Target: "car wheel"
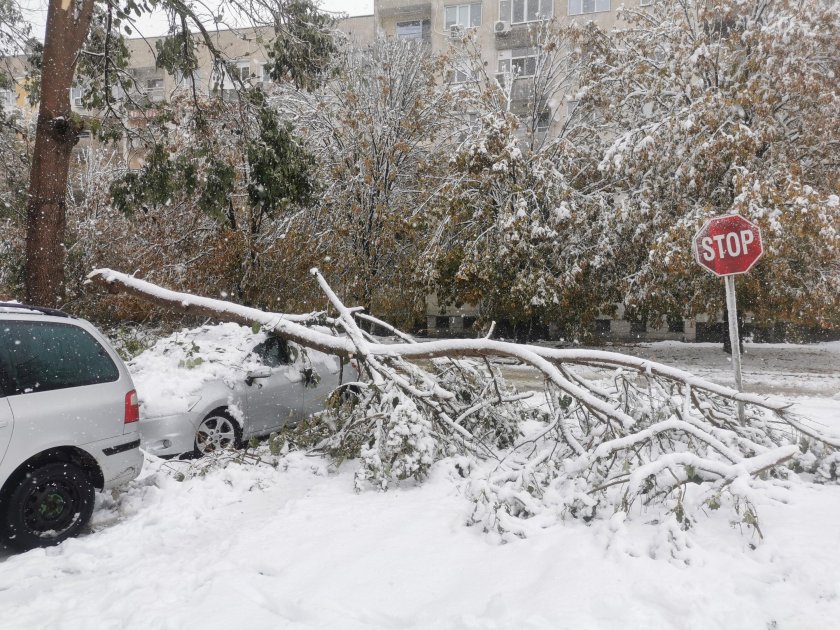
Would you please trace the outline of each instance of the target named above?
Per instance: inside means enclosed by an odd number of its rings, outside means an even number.
[[[235,420],[228,414],[222,411],[216,411],[208,415],[200,424],[196,432],[194,448],[197,457],[227,449],[237,448],[240,444],[241,438],[241,430]]]
[[[0,533],[4,542],[20,550],[55,545],[70,537],[75,536],[89,521],[94,507],[94,487],[88,475],[73,463],[54,462],[30,471],[8,495],[5,502]]]

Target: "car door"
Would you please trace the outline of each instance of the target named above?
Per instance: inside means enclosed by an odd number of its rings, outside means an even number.
[[[254,348],[253,352],[270,371],[269,377],[254,379],[246,391],[247,413],[251,432],[259,434],[268,432],[300,419],[302,403],[302,375],[290,354],[288,343],[283,339],[275,336],[271,336]]]
[[[303,375],[302,388],[303,401],[302,406],[302,416],[306,417],[323,410],[327,398],[330,394],[339,384],[340,361],[337,357],[325,354],[311,349],[303,350],[299,360],[300,370]]]

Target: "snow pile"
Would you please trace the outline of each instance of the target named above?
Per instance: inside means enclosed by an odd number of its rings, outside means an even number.
[[[649,519],[662,518],[662,527],[652,528],[617,517],[588,526],[573,522],[509,544],[496,544],[477,529],[463,526],[470,507],[457,490],[460,475],[453,459],[435,463],[423,485],[408,482],[390,492],[354,492],[352,466],[331,468],[324,459],[293,453],[277,459],[277,467],[228,465],[177,481],[186,464],[149,461],[143,477],[112,496],[99,496],[92,533],[54,548],[0,558],[0,605],[3,630],[27,630],[31,628],[129,630],[156,628],[225,630],[231,627],[366,630],[401,628],[532,630],[629,628],[765,630],[769,628],[832,628],[840,615],[840,586],[835,578],[840,555],[835,532],[840,512],[837,487],[792,486],[783,502],[765,500],[760,507],[766,517],[764,542],[717,518],[704,528],[685,533],[665,516],[651,511]],[[682,538],[681,552],[668,541],[669,536]]]
[[[151,627],[225,630],[231,627],[369,630],[401,628],[532,630],[628,628],[762,630],[770,628],[834,628],[840,615],[839,547],[840,487],[795,480],[755,496],[763,537],[746,523],[732,521],[719,510],[711,510],[703,526],[684,531],[674,514],[656,505],[647,506],[641,518],[628,519],[623,512],[590,521],[569,520],[502,544],[476,527],[466,527],[473,506],[464,495],[468,472],[464,458],[445,458],[431,465],[422,485],[409,478],[387,492],[355,492],[355,464],[331,465],[327,459],[291,452],[273,458],[265,447],[255,452],[266,464],[197,467],[197,463],[148,461],[142,477],[109,495],[98,495],[92,533],[51,548],[14,555],[0,550],[0,606],[3,630],[55,629],[144,630]],[[768,365],[766,378],[793,393],[800,405],[828,428],[840,428],[840,402],[833,387],[812,395],[812,368],[836,379],[840,373],[832,345],[749,349],[747,361]],[[684,357],[674,363],[693,372],[720,353],[719,347],[660,345],[639,350]],[[724,361],[710,376],[724,383],[732,377]],[[541,426],[534,419],[520,426],[531,437]],[[471,477],[489,476],[495,463],[489,462]]]
[[[215,325],[182,330],[158,341],[148,350],[131,360],[128,365],[139,396],[143,417],[154,417],[186,412],[195,402],[204,384],[213,381],[223,381],[232,388],[242,383],[246,372],[261,365],[259,361],[250,351],[265,339],[267,333],[233,323]]]

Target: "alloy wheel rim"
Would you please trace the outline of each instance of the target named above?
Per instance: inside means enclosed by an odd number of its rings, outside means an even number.
[[[199,451],[204,454],[217,452],[223,449],[232,448],[235,442],[235,431],[232,421],[227,418],[220,416],[213,416],[204,420],[201,424],[196,434],[196,446]]]

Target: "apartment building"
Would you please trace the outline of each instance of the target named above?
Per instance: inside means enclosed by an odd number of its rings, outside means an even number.
[[[421,40],[427,42],[434,52],[443,52],[469,31],[475,38],[480,47],[486,67],[501,75],[513,72],[522,77],[531,75],[536,65],[537,50],[533,47],[533,26],[543,20],[552,19],[558,22],[593,22],[606,30],[617,24],[617,8],[626,3],[619,0],[485,0],[480,2],[460,0],[432,0],[425,2],[410,0],[377,0],[374,4],[374,18],[379,36]],[[645,6],[652,0],[628,0]]]
[[[140,96],[150,102],[168,100],[181,90],[193,88],[193,81],[199,93],[206,94],[221,92],[224,97],[227,92],[233,95],[235,84],[234,78],[251,85],[271,83],[267,65],[269,58],[268,51],[273,39],[272,28],[242,28],[210,32],[213,44],[229,62],[226,69],[215,68],[209,50],[203,46],[198,47],[198,70],[192,78],[171,75],[157,66],[156,52],[158,43],[163,37],[128,39],[127,44],[130,55],[130,72],[136,83],[136,93],[129,95],[133,97]],[[375,34],[372,16],[347,17],[338,21],[337,30],[345,34],[349,40],[361,48],[373,41]],[[81,105],[81,88],[76,88],[74,107]]]
[[[131,38],[126,40],[129,57],[128,71],[134,85],[125,93],[115,90],[115,98],[130,98],[137,107],[170,99],[180,91],[193,88],[193,80],[198,93],[207,95],[219,90],[232,92],[234,82],[231,73],[236,73],[236,78],[251,84],[267,83],[271,80],[266,69],[268,58],[268,47],[272,40],[271,28],[242,28],[240,29],[211,31],[213,44],[231,63],[224,71],[214,67],[212,58],[206,47],[198,46],[198,69],[192,79],[171,75],[157,65],[157,45],[166,37]],[[27,101],[28,92],[26,77],[29,68],[26,55],[3,57],[0,71],[11,79],[12,85],[0,89],[0,106],[6,111],[31,116],[33,109]],[[373,15],[341,18],[336,27],[352,42],[360,48],[370,44],[376,36]],[[82,115],[96,115],[84,109],[84,84],[71,89],[71,108]]]
[[[509,51],[529,44],[528,25],[544,19],[595,21],[600,27],[609,28],[617,23],[616,10],[620,5],[639,1],[643,7],[652,0],[631,0],[627,3],[617,0],[486,0],[479,2],[465,2],[461,0],[431,0],[424,2],[413,0],[375,0],[374,5],[374,17],[378,35],[425,40],[437,51],[442,51],[449,46],[451,39],[467,29],[476,29],[482,47],[489,61],[501,51]]]

